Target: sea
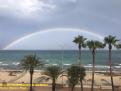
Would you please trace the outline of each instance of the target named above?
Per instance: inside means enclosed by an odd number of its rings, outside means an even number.
[[[20,69],[20,66],[19,68],[22,59],[27,55],[36,54],[45,65],[44,67],[48,66],[49,65],[57,65],[63,68],[64,69],[68,68],[69,66],[73,64],[77,64],[79,63],[78,56],[78,50],[0,50],[0,69]],[[96,61],[95,59],[96,63],[95,62],[96,66],[95,66],[97,71],[105,71],[109,69],[108,62],[108,50],[97,50],[96,53]],[[121,50],[113,50],[112,53],[112,69],[115,71],[121,71]],[[92,67],[92,55],[91,51],[87,50],[82,50],[82,57],[81,61],[82,65],[87,69],[85,70],[90,70]]]

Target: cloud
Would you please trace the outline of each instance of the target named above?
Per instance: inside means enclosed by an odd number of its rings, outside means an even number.
[[[8,12],[15,15],[20,17],[21,15],[21,17],[24,16],[22,17],[28,16],[32,16],[38,14],[38,12],[42,13],[40,14],[48,12],[56,8],[55,7],[55,6],[51,4],[43,2],[45,1],[43,0],[0,0],[0,10],[5,12],[6,14]]]
[[[36,32],[39,30],[43,30],[53,28],[81,28],[104,35],[113,34],[111,35],[116,35],[119,37],[120,37],[120,33],[121,15],[120,9],[121,11],[121,1],[119,0],[116,1],[112,0],[105,0],[107,1],[99,0],[0,0],[0,35],[1,33],[0,39],[1,43],[0,48],[2,48],[13,41],[20,38],[21,37],[27,35],[31,33]]]

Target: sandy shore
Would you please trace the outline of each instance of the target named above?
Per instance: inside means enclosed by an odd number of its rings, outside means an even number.
[[[29,87],[29,86],[22,87],[20,86],[12,86],[14,87],[8,86],[8,84],[18,84],[25,83],[23,84],[29,83],[30,79],[29,76],[30,78],[29,72],[15,71],[2,70],[1,72],[0,70],[0,83],[7,82],[7,83],[7,87],[2,87],[2,85],[1,83],[0,90],[1,91],[28,91]],[[105,73],[102,73],[98,72],[100,73],[95,73],[95,86],[94,84],[95,91],[111,91],[111,89],[110,76]],[[33,83],[36,84],[34,83],[39,84],[37,83],[43,84],[47,84],[47,86],[33,86],[34,91],[40,91],[41,88],[41,91],[51,91],[51,80],[46,76],[42,74],[42,71],[35,71],[34,75],[33,76]],[[62,84],[63,82],[63,87],[62,89],[62,85],[57,85],[57,91],[70,91],[69,87],[68,89],[67,81],[67,77],[65,76],[62,77],[64,78],[60,77],[58,78],[57,83],[58,84]],[[86,76],[83,82],[84,86],[84,91],[90,91],[91,83],[91,72],[86,72]],[[119,74],[118,76],[114,76],[114,85],[118,87],[119,88],[114,88],[118,90],[115,91],[121,91],[121,77]],[[80,91],[79,85],[77,85],[75,89],[75,91]]]
[[[3,70],[5,71],[0,71],[0,81],[1,83],[5,81],[5,82],[10,83],[29,83],[30,78],[29,78],[30,76],[28,72],[14,71],[9,71]],[[100,87],[100,86],[105,87],[105,86],[110,87],[110,76],[106,75],[102,73],[96,73],[95,76],[95,86]],[[50,79],[49,80],[47,76],[40,74],[43,72],[39,71],[35,71],[34,75],[33,76],[33,83],[44,83],[51,84],[51,80]],[[90,86],[91,82],[91,72],[86,72],[86,76],[83,83],[84,83],[85,87],[88,86],[86,87]],[[64,78],[60,77],[58,78],[57,82],[58,84],[62,84],[63,83],[66,88],[67,84],[67,77],[65,76],[62,77]],[[115,86],[121,86],[121,77],[120,75],[118,76],[114,76],[114,82]]]

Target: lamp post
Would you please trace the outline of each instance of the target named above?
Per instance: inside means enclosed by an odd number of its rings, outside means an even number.
[[[62,48],[62,55],[61,53],[62,56],[61,61],[62,73],[62,88],[63,86],[63,57],[64,59],[63,55],[64,51]]]
[[[64,54],[63,56],[64,52],[64,45],[62,45],[61,48],[61,63],[62,75],[62,88],[63,86],[63,66]]]

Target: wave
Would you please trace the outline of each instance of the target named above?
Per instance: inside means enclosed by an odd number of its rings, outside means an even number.
[[[117,64],[120,65],[121,67],[121,64]]]
[[[64,64],[64,66],[68,66],[72,64]]]
[[[57,64],[51,64],[54,65],[59,65]]]
[[[10,65],[5,63],[3,64],[2,65],[2,66],[6,66]]]
[[[110,67],[106,65],[96,65],[95,68],[98,69],[109,69]],[[120,69],[121,67],[121,65],[116,65],[118,66],[112,66],[112,68],[116,69]],[[87,64],[89,65],[84,65],[85,68],[92,68],[92,64]],[[72,64],[63,64],[63,66],[70,66]]]
[[[121,66],[114,66],[114,68],[120,69],[121,67]]]
[[[105,70],[111,68],[109,66],[101,65],[97,65],[96,64],[95,69],[100,70]],[[112,69],[115,70],[120,70],[121,68],[121,66],[112,66]],[[83,66],[88,69],[92,68],[92,66]]]
[[[3,62],[0,62],[1,65]]]
[[[14,62],[11,64],[15,65],[19,65],[21,63],[19,62]]]

